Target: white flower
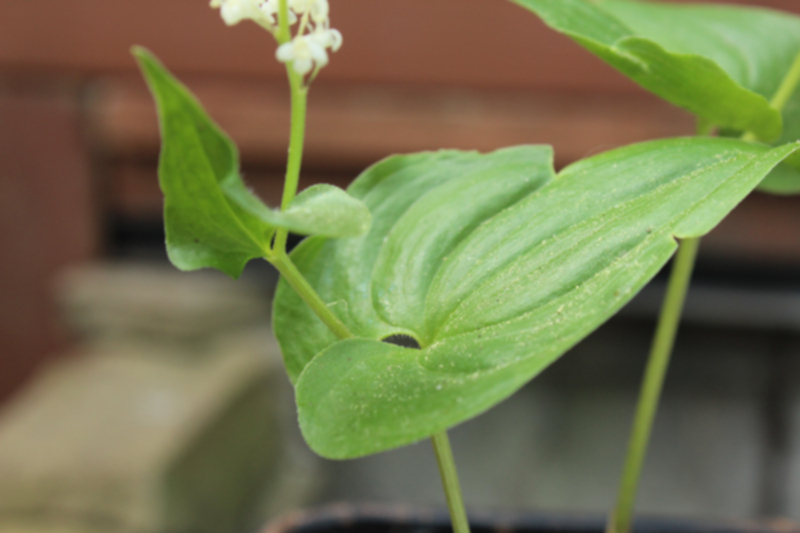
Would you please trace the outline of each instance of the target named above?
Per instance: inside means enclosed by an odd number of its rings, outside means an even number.
[[[339,30],[326,28],[316,30],[311,34],[309,36],[314,38],[323,48],[329,48],[334,52],[339,50],[343,42],[343,38]]]
[[[263,1],[263,2],[260,7],[260,8],[268,19],[273,27],[277,27],[278,23],[280,8],[280,0],[269,0]],[[290,26],[297,22],[296,14],[290,9],[288,12],[289,21],[288,22]]]
[[[227,25],[232,26],[244,20],[252,20],[270,31],[275,31],[278,24],[279,0],[211,0],[210,4],[212,8],[220,8],[220,14]],[[295,13],[289,10],[289,25],[294,24],[297,20]]]
[[[266,14],[259,8],[263,0],[211,0],[210,4],[212,8],[220,8],[220,13],[225,23],[230,26],[237,24],[243,20],[250,19],[260,23],[266,22]]]
[[[301,75],[306,75],[313,69],[315,64],[320,68],[328,63],[328,56],[325,48],[310,35],[301,35],[296,37],[291,41],[280,46],[276,52],[276,56],[278,60],[285,63],[291,62],[295,72]]]
[[[329,7],[328,0],[289,0],[289,6],[293,11],[299,15],[303,15],[307,13],[316,24],[323,24],[328,21],[329,11]]]
[[[311,72],[314,68],[319,69],[328,64],[329,60],[326,49],[330,48],[333,52],[338,50],[342,43],[341,33],[334,29],[319,29],[310,34],[297,36],[291,41],[280,46],[276,53],[277,60],[285,63],[291,62],[295,72],[303,76]]]
[[[279,46],[276,55],[279,61],[292,64],[294,71],[302,76],[317,71],[329,63],[328,50],[336,51],[342,46],[342,36],[340,32],[330,28],[328,0],[287,0],[289,26],[294,25],[302,17],[294,39]],[[281,0],[210,0],[211,8],[220,8],[220,13],[225,23],[231,26],[248,19],[256,22],[277,37],[279,32],[279,21]]]

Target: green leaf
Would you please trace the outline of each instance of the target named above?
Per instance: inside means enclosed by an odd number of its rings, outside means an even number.
[[[768,104],[800,49],[800,17],[787,13],[754,7],[677,4],[628,0],[511,0],[540,16],[550,27],[568,36],[650,91],[716,125],[754,133],[761,139],[769,141],[781,136],[781,114]]]
[[[318,235],[330,237],[357,237],[366,234],[371,224],[371,215],[366,205],[361,201],[354,198],[341,189],[332,185],[324,184],[318,184],[310,187],[301,192],[292,202],[288,210],[281,214],[284,225],[296,233],[308,235]]]
[[[249,260],[267,255],[272,237],[278,227],[302,234],[315,234],[333,237],[349,237],[362,235],[369,229],[370,215],[365,205],[342,190],[329,185],[311,187],[296,197],[288,209],[283,212],[270,209],[246,188],[239,171],[239,157],[235,144],[209,117],[191,93],[147,50],[137,47],[133,51],[157,103],[162,136],[162,149],[159,164],[159,180],[165,199],[165,224],[168,255],[175,266],[183,270],[213,267],[237,278]]]
[[[375,218],[370,233],[358,239],[335,241],[310,237],[291,254],[294,261],[323,299],[358,338],[338,341],[283,281],[279,286],[274,309],[274,325],[296,393],[301,428],[308,443],[317,453],[330,458],[357,457],[411,443],[479,414],[513,393],[616,312],[666,263],[676,248],[675,237],[695,237],[710,231],[777,164],[796,149],[794,145],[775,149],[731,139],[698,138],[655,141],[605,153],[567,167],[555,179],[549,147],[518,147],[484,155],[451,151],[389,158],[368,170],[349,188],[351,195],[364,200]],[[396,334],[410,335],[420,343],[420,351],[380,341]]]

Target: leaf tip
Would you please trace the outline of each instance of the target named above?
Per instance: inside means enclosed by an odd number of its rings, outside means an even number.
[[[144,47],[140,45],[132,45],[129,50],[131,54],[136,60],[140,65],[147,62],[151,62],[155,60],[154,54]]]

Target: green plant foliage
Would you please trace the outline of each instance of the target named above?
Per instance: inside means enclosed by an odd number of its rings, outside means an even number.
[[[704,120],[723,128],[735,130],[735,136],[749,130],[765,141],[773,141],[781,135],[782,123],[787,126],[776,146],[800,139],[800,103],[798,94],[781,113],[768,105],[800,50],[800,17],[788,13],[755,7],[664,3],[629,0],[510,0],[538,14],[551,28],[568,36],[653,93],[692,112]],[[782,165],[759,186],[763,191],[784,194],[800,192],[800,169],[800,156],[795,155],[788,163],[795,169]]]
[[[318,235],[330,237],[356,237],[361,236],[368,232],[371,224],[371,215],[366,205],[361,201],[349,195],[346,191],[329,184],[317,184],[309,187],[296,196],[287,211],[281,214],[281,222],[273,222],[296,233],[307,235]]]
[[[314,451],[329,458],[357,457],[404,445],[431,435],[478,414],[510,395],[616,312],[668,261],[676,247],[676,238],[701,236],[715,226],[772,168],[796,149],[794,145],[774,149],[733,139],[695,138],[655,141],[608,152],[569,166],[555,177],[550,147],[516,147],[485,155],[451,151],[392,157],[367,170],[349,189],[351,195],[364,201],[375,218],[370,233],[358,239],[333,241],[320,237],[309,238],[292,253],[292,259],[329,306],[357,337],[338,341],[283,281],[275,299],[274,324],[291,380],[295,383],[301,430]],[[380,341],[394,334],[408,334],[420,342],[420,351]]]
[[[674,4],[625,0],[511,0],[537,14],[552,28],[567,35],[653,93],[719,126],[752,132],[764,140],[774,141],[781,133],[781,115],[767,103],[777,89],[800,49],[800,18],[789,14],[764,9],[729,6]]]
[[[268,256],[271,239],[279,227],[301,234],[347,237],[363,235],[369,228],[371,217],[365,205],[342,190],[329,185],[311,187],[297,196],[285,212],[270,209],[246,187],[240,175],[238,152],[234,143],[210,118],[184,85],[168,72],[152,54],[141,48],[134,48],[134,53],[157,103],[162,135],[162,149],[159,164],[159,180],[165,199],[165,220],[167,249],[171,262],[180,269],[188,271],[212,266],[236,278],[250,259]]]

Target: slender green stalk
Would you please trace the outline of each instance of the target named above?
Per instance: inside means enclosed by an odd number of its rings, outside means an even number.
[[[432,441],[435,452],[451,518],[454,533],[470,533],[469,523],[468,522],[460,488],[457,472],[448,436],[446,430],[432,436]]]
[[[307,110],[307,97],[308,89],[305,85],[303,77],[295,71],[291,63],[287,63],[286,67],[291,93],[291,126],[288,161],[281,206],[282,211],[288,209],[297,192],[303,155]],[[276,37],[279,44],[284,44],[292,40],[289,22],[288,0],[281,0],[279,4],[279,25]],[[277,254],[285,253],[288,231],[281,229],[276,234],[273,249]]]
[[[283,277],[303,300],[337,337],[345,339],[355,337],[344,324],[329,308],[293,263],[286,253],[288,231],[281,229],[276,232],[273,248],[267,251],[266,257],[278,270]],[[288,209],[297,192],[304,148],[308,88],[304,82],[304,78],[294,71],[291,64],[287,64],[287,73],[290,84],[292,109],[289,155],[281,207],[282,211]],[[452,452],[446,431],[431,436],[452,520],[454,533],[470,533]],[[288,22],[288,0],[280,0],[279,17],[279,27],[275,36],[279,44],[288,43],[292,37]],[[307,22],[307,13],[301,24],[300,33]]]
[[[278,32],[275,36],[279,44],[284,44],[291,40],[291,33],[289,25],[289,13],[288,0],[279,0],[278,22],[279,22]]]
[[[269,261],[275,266],[280,273],[303,300],[326,325],[335,335],[341,339],[345,339],[355,337],[344,324],[329,308],[285,253],[268,257]]]
[[[337,337],[341,339],[353,338],[353,334],[328,307],[296,267],[286,253],[288,231],[281,229],[276,232],[272,250],[268,251],[266,257],[278,270],[283,277],[303,300]],[[288,209],[297,192],[304,148],[308,88],[304,82],[304,78],[293,70],[291,64],[287,64],[287,73],[290,85],[292,106],[289,156],[281,206],[282,210]],[[452,520],[454,533],[470,533],[469,526],[462,498],[455,465],[447,433],[444,431],[433,436],[432,440]],[[280,45],[289,42],[291,38],[291,33],[288,23],[288,0],[280,0],[279,25],[276,37]],[[300,34],[307,20],[301,22]]]
[[[700,239],[692,238],[681,241],[674,263],[645,374],[632,430],[616,508],[609,522],[607,531],[617,533],[628,533],[631,528],[636,492],[650,436],[674,342],[692,273]]]
[[[291,92],[291,127],[289,153],[285,182],[281,206],[282,210],[288,209],[297,192],[303,155],[307,108],[307,95],[308,89],[304,86],[302,77],[293,71],[292,67],[288,64],[287,71],[289,76]],[[276,233],[275,242],[273,248],[277,253],[285,253],[288,231],[281,229]]]
[[[286,253],[288,231],[280,228],[276,233],[272,250],[267,251],[265,258],[275,266],[280,273],[303,300],[337,337],[341,339],[353,338],[353,335],[340,319],[333,313],[293,263]],[[291,92],[291,127],[288,163],[281,206],[282,210],[288,209],[297,192],[303,155],[307,108],[307,89],[302,76],[294,71],[293,67],[290,63],[286,66]],[[288,0],[281,0],[279,6],[279,26],[276,37],[279,44],[285,44],[291,40],[291,33],[288,21]]]
[[[308,90],[304,87],[302,78],[295,71],[290,71],[291,103],[291,127],[289,153],[285,183],[281,206],[282,210],[287,210],[297,192],[302,161],[305,136],[305,130],[307,110],[307,96]]]
[[[683,240],[680,244],[667,289],[667,295],[660,314],[656,332],[647,366],[634,421],[615,510],[610,517],[607,529],[608,533],[628,533],[632,526],[635,497],[667,368],[678,327],[700,240],[700,238]],[[799,53],[770,103],[777,111],[782,111],[800,83],[800,57]],[[697,135],[708,135],[713,129],[713,125],[703,120],[698,120]],[[742,135],[741,140],[753,142],[758,139],[750,131]]]
[[[788,101],[794,93],[800,81],[800,53],[798,53],[791,67],[771,101],[771,105],[777,110],[782,111]]]

